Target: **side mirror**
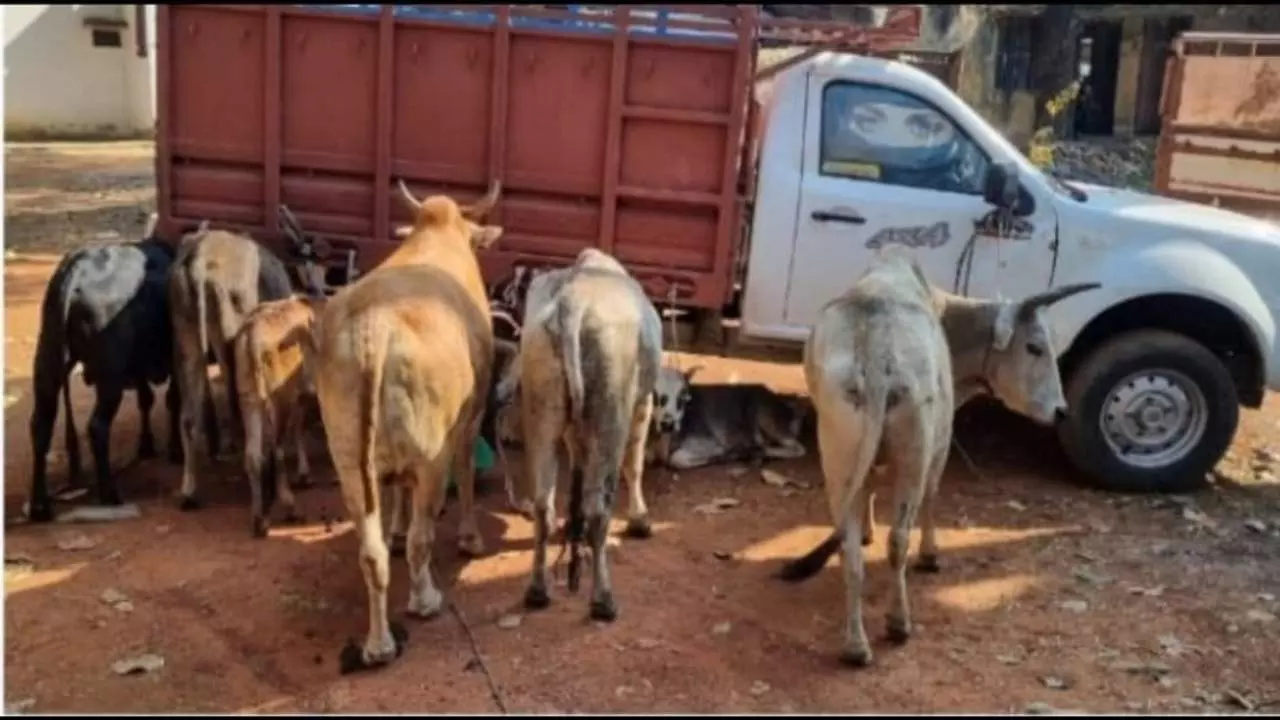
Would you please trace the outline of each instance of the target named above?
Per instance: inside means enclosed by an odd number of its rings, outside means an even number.
[[[984,184],[984,200],[989,204],[1005,210],[1013,210],[1018,203],[1019,195],[1019,185],[1016,166],[1011,163],[993,163],[988,169]]]

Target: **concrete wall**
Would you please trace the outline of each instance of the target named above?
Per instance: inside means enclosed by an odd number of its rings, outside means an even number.
[[[7,138],[149,135],[154,125],[153,51],[145,58],[137,57],[134,24],[135,6],[38,5],[24,6],[6,5],[4,9],[5,31],[5,129]],[[121,47],[93,47],[91,28],[84,24],[85,17],[115,17],[128,23],[120,29]],[[154,31],[147,36],[154,42]]]
[[[1022,146],[1028,141],[1034,129],[1035,111],[1035,99],[1033,93],[1026,91],[1003,92],[995,87],[999,35],[997,23],[987,18],[973,30],[970,40],[960,51],[960,66],[957,93],[972,107],[997,129],[1004,133],[1015,145]]]

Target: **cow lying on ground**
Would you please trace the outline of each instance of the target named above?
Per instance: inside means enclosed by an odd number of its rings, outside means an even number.
[[[285,299],[261,303],[245,316],[243,323],[232,339],[239,409],[244,425],[244,463],[251,490],[251,532],[254,537],[266,537],[271,506],[278,499],[285,508],[287,522],[296,521],[295,501],[284,465],[283,443],[287,437],[292,439],[297,451],[297,487],[308,485],[309,466],[306,452],[303,397],[315,393],[310,370],[303,362],[303,347],[308,344],[316,316],[324,307],[326,298],[295,295]]]
[[[842,550],[848,609],[842,661],[859,667],[871,663],[871,650],[862,624],[861,595],[863,572],[861,525],[867,521],[858,503],[868,503],[866,478],[874,462],[885,462],[894,497],[894,515],[889,540],[889,562],[895,574],[893,605],[889,615],[889,639],[905,643],[912,631],[904,577],[909,534],[919,511],[922,534],[918,565],[923,570],[937,570],[937,546],[933,514],[937,489],[948,455],[956,397],[971,384],[989,384],[994,394],[1015,409],[1042,423],[1051,423],[1066,411],[1048,328],[1038,309],[1097,285],[1072,285],[1019,302],[966,299],[931,289],[918,267],[908,258],[895,252],[865,274],[848,293],[823,307],[803,352],[806,381],[817,412],[819,448],[828,500],[835,528],[825,541],[807,555],[784,566],[780,576],[794,581],[813,575],[838,548]]]
[[[520,344],[520,402],[527,474],[534,489],[535,545],[531,579],[523,603],[532,610],[547,608],[546,547],[553,519],[554,495],[558,473],[557,452],[563,442],[572,470],[566,539],[571,543],[568,587],[575,592],[578,585],[578,546],[585,533],[592,549],[593,586],[589,617],[604,621],[614,621],[617,611],[606,559],[606,541],[620,471],[625,476],[630,490],[628,534],[646,538],[651,532],[642,490],[644,451],[652,410],[652,395],[661,361],[661,320],[640,286],[614,258],[591,247],[582,251],[573,266],[537,277],[530,288]]]
[[[698,365],[686,371],[663,366],[655,393],[654,427],[661,442],[653,444],[654,449],[665,444],[665,451],[659,451],[668,466],[681,471],[717,463],[771,459],[793,459],[803,457],[807,451],[799,439],[810,412],[809,400],[781,395],[760,384],[692,384],[691,379],[702,366]]]
[[[206,358],[211,349],[226,383],[233,433],[243,432],[243,425],[238,404],[237,376],[229,343],[248,313],[261,302],[283,299],[291,293],[289,274],[279,258],[246,235],[223,230],[210,230],[207,221],[194,232],[184,236],[169,282],[169,300],[173,323],[175,371],[182,399],[182,432],[185,455],[181,492],[181,509],[190,511],[199,507],[196,483],[197,464],[218,449],[215,438],[206,438],[194,421],[196,408],[203,406],[210,391]]]
[[[78,482],[81,471],[81,459],[70,399],[69,373],[77,363],[82,363],[84,384],[96,388],[96,400],[88,431],[95,468],[97,501],[108,506],[122,503],[110,469],[110,429],[126,388],[135,390],[142,419],[138,457],[147,459],[156,453],[150,418],[155,396],[151,387],[168,381],[171,370],[169,308],[165,288],[173,258],[172,245],[154,235],[157,218],[152,214],[143,241],[101,245],[74,250],[63,257],[48,284],[42,303],[41,325],[33,367],[34,408],[30,423],[34,465],[28,511],[30,521],[47,522],[55,516],[45,469],[61,392],[63,397],[65,438],[72,484]],[[178,388],[171,383],[166,394],[170,417],[169,456],[176,463],[182,455],[177,433]]]
[[[377,268],[332,296],[317,323],[310,355],[327,439],[349,516],[355,524],[369,603],[369,630],[363,645],[348,644],[340,655],[343,673],[391,662],[401,653],[408,634],[388,620],[389,551],[383,534],[381,488],[384,482],[400,486],[411,507],[406,551],[411,581],[407,613],[423,618],[436,614],[444,601],[431,576],[430,558],[437,514],[445,500],[447,475],[452,468],[461,503],[460,549],[476,556],[484,552],[474,508],[474,448],[491,375],[494,340],[476,251],[497,241],[502,229],[476,224],[495,204],[501,187],[496,183],[477,205],[463,209],[445,195],[416,200],[401,181],[401,198],[414,214],[414,224],[397,249]]]

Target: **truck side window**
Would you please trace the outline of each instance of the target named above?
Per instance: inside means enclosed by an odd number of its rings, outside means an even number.
[[[827,84],[823,90],[820,174],[946,192],[981,195],[989,160],[985,153],[944,114],[918,98],[900,91],[880,86],[838,81]]]

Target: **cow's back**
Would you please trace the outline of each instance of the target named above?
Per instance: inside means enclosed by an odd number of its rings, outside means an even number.
[[[950,378],[950,357],[929,289],[920,285],[918,277],[906,263],[892,262],[875,266],[856,282],[848,292],[828,303],[820,313],[805,349],[805,374],[815,406],[846,401],[850,395],[863,395],[869,385],[890,383],[897,387],[909,380],[909,394],[932,394],[940,378]]]
[[[326,426],[350,425],[352,432],[330,432],[331,444],[358,443],[357,419],[361,418],[360,397],[366,388],[379,393],[377,442],[380,467],[389,472],[440,450],[457,422],[482,408],[492,360],[492,335],[486,305],[448,271],[432,265],[402,265],[380,268],[331,297],[317,328],[317,347],[322,361],[316,375],[317,391],[322,395]],[[371,387],[375,377],[381,379],[377,387]]]

